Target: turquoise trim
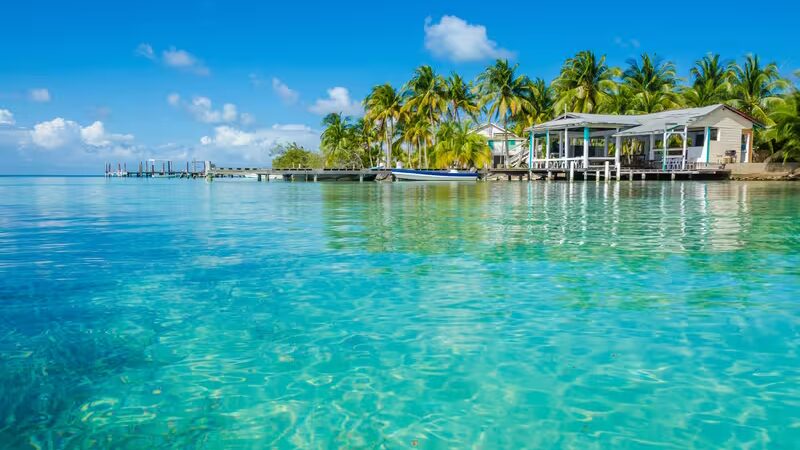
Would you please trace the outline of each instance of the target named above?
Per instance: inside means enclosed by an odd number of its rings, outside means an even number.
[[[584,161],[588,160],[588,155],[590,143],[590,131],[589,127],[584,127],[584,131],[583,135],[584,139],[584,146],[583,153],[584,153],[582,157]]]
[[[534,142],[535,136],[533,132],[532,131],[530,136],[529,157],[529,167],[527,168],[531,169],[532,168],[532,164],[533,154],[535,150],[534,146]]]
[[[710,158],[710,127],[705,127],[704,148],[703,152],[704,154],[704,161],[702,162],[708,163]]]
[[[549,159],[550,153],[550,131],[548,128],[546,131],[546,141],[547,139],[545,146],[546,144],[545,152],[546,150],[546,159],[550,160]]]

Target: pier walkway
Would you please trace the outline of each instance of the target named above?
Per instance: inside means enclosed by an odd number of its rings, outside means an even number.
[[[570,167],[492,168],[478,171],[481,179],[532,180],[536,179],[565,180],[631,180],[720,179],[729,178],[731,172],[722,165],[708,165],[688,167],[684,169],[676,168],[663,169],[659,168],[648,168],[616,167],[609,164],[590,166],[586,169],[572,165]],[[259,181],[267,181],[278,178],[288,181],[373,181],[392,180],[391,170],[382,169],[378,170],[362,169],[285,169],[234,167],[218,167],[208,164],[201,170],[188,167],[184,170],[176,171],[171,164],[167,164],[158,172],[153,165],[129,172],[120,164],[115,172],[110,164],[106,166],[106,176],[119,177],[219,178],[224,177],[240,177],[255,178]]]

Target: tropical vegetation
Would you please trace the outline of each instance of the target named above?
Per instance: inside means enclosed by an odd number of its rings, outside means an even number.
[[[323,157],[319,154],[308,150],[293,142],[286,145],[279,145],[272,149],[272,167],[278,169],[319,168],[324,167]]]
[[[491,164],[492,152],[486,139],[473,131],[478,122],[492,121],[518,135],[524,135],[527,128],[567,112],[622,114],[646,114],[678,108],[699,107],[722,103],[729,105],[752,117],[760,124],[755,133],[755,151],[761,159],[800,160],[800,94],[795,83],[781,75],[776,62],[764,62],[756,55],[746,55],[741,62],[726,60],[717,54],[708,54],[697,60],[682,79],[675,64],[654,54],[644,53],[627,61],[624,67],[610,66],[605,56],[582,50],[565,61],[558,75],[551,82],[521,74],[517,65],[504,60],[496,60],[470,82],[455,72],[445,77],[426,64],[417,68],[407,83],[399,87],[388,83],[375,86],[363,101],[364,115],[357,119],[338,113],[324,117],[320,148],[327,166],[350,167],[394,166],[398,161],[407,167],[428,168],[477,168]],[[629,155],[641,150],[632,145],[621,152]],[[503,139],[502,152],[509,163],[507,142]]]

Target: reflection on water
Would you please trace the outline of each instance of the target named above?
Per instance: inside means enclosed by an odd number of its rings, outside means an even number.
[[[800,186],[789,183],[692,182],[403,184],[269,183],[226,181],[0,178],[0,447],[19,448],[408,448],[414,443],[421,448],[792,448],[800,438],[799,325],[800,257]]]
[[[322,196],[329,244],[338,248],[351,246],[378,251],[401,251],[481,254],[512,250],[520,247],[545,246],[579,258],[587,246],[593,250],[587,257],[597,257],[596,251],[603,249],[660,254],[741,249],[745,245],[770,246],[771,239],[755,242],[747,237],[754,230],[750,208],[774,207],[773,199],[768,205],[750,205],[747,184],[721,183],[531,183],[419,184],[381,185],[376,189],[364,189],[357,185],[342,186],[323,185]],[[768,221],[758,223],[765,235],[783,231],[785,224]],[[794,207],[797,188],[778,189],[772,195],[785,196],[791,203],[778,207]]]

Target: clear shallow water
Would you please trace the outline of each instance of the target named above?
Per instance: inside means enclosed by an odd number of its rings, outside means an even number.
[[[258,183],[245,181],[109,180],[98,178],[0,178],[0,448],[578,448],[796,448],[800,439],[800,184],[712,182],[532,183],[480,183],[471,185]]]

